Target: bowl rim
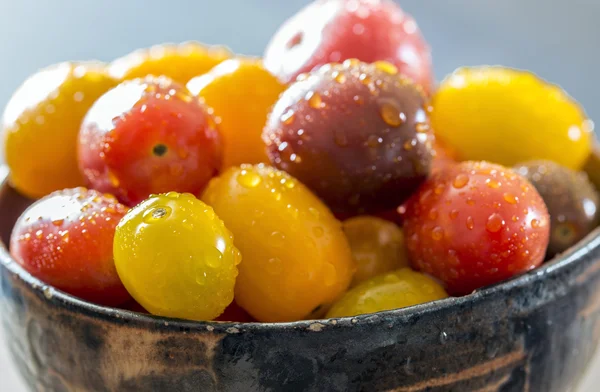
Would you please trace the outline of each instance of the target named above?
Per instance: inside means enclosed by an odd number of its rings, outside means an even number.
[[[428,313],[462,307],[487,298],[507,293],[514,289],[525,288],[551,275],[559,274],[567,268],[579,262],[583,262],[584,257],[591,249],[600,247],[600,227],[597,227],[582,240],[565,252],[531,271],[460,297],[452,297],[403,308],[347,317],[300,320],[288,322],[250,322],[246,323],[223,321],[197,321],[144,314],[133,311],[95,304],[76,297],[44,283],[21,267],[10,255],[7,244],[0,240],[0,266],[25,283],[28,288],[44,301],[56,306],[108,322],[121,324],[129,322],[144,325],[153,329],[166,327],[189,331],[201,330],[211,332],[235,333],[246,332],[296,330],[307,330],[318,331],[328,326],[339,328],[351,327],[359,323],[375,323],[384,319],[388,320],[392,319],[407,322]],[[4,165],[0,165],[0,197],[10,186],[8,181],[9,169]]]

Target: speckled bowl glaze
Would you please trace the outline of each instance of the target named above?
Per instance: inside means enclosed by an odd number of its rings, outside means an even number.
[[[531,273],[461,298],[453,298],[414,307],[351,318],[272,324],[241,324],[185,321],[155,317],[93,305],[46,286],[19,267],[0,243],[2,321],[7,333],[7,343],[21,373],[32,390],[49,391],[384,391],[408,392],[427,391],[487,392],[496,391],[560,392],[573,391],[594,352],[600,336],[600,233],[597,229],[575,248]],[[0,232],[2,240],[7,243],[13,223],[30,202],[20,196],[7,185],[5,169],[0,175]]]

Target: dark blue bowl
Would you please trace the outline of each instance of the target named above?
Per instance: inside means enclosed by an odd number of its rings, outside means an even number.
[[[12,260],[5,248],[0,243],[2,321],[7,333],[9,349],[27,383],[33,390],[64,391],[389,391],[403,392],[432,391],[487,392],[496,391],[561,392],[573,389],[593,355],[600,336],[600,231],[596,230],[570,251],[530,273],[461,298],[451,298],[413,307],[350,318],[306,321],[279,324],[195,322],[155,317],[91,304],[49,287],[33,277]],[[14,221],[31,202],[20,196],[7,185],[5,169],[0,175],[0,236],[7,244]]]

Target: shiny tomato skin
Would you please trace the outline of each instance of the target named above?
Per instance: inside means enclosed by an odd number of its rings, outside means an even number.
[[[353,58],[366,62],[387,61],[395,65],[399,72],[423,87],[429,93],[433,88],[433,81],[431,55],[429,46],[423,37],[413,17],[406,13],[392,0],[322,0],[312,2],[284,23],[273,37],[265,52],[265,67],[286,83],[294,81],[298,75],[311,71],[324,64],[340,62]]]
[[[476,289],[499,282],[537,267],[543,262],[549,240],[550,218],[544,201],[533,185],[523,177],[505,167],[484,162],[464,162],[436,172],[404,206],[404,227],[409,258],[413,267],[443,281],[451,294],[467,294]]]
[[[25,211],[16,223],[11,237],[10,248],[11,254],[18,264],[38,279],[58,289],[97,304],[115,306],[125,303],[131,298],[119,278],[114,264],[113,253],[113,239],[116,225],[127,211],[126,207],[118,203],[114,197],[83,188],[75,188],[55,192],[36,202]]]
[[[79,138],[79,166],[90,187],[100,191],[114,194],[125,204],[133,206],[151,195],[173,191],[199,194],[211,178],[220,171],[223,159],[223,147],[220,134],[208,108],[203,105],[182,86],[164,77],[148,77],[124,82],[100,98],[89,111],[83,122]]]

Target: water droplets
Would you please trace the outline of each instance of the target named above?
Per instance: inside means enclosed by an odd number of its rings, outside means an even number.
[[[214,247],[207,247],[206,251],[205,249],[206,254],[204,256],[205,261],[206,265],[210,268],[215,269],[220,267],[222,263],[223,254],[222,253],[218,248]]]
[[[143,221],[148,224],[154,223],[167,218],[171,215],[172,211],[171,207],[165,206],[161,206],[159,207],[154,207],[149,209],[144,212],[143,217]]]
[[[459,211],[455,209],[451,210],[453,211],[450,211],[449,215],[450,219],[454,220],[455,219],[458,217],[459,213]]]
[[[497,189],[501,187],[502,184],[499,182],[495,180],[491,179],[486,179],[485,183],[486,183],[487,186],[493,189]]]
[[[383,103],[380,107],[380,115],[384,122],[390,126],[397,127],[401,125],[406,122],[406,115],[398,108],[396,104],[395,104],[388,101]]]
[[[64,222],[64,219],[56,219],[58,220],[53,220],[52,223],[53,225],[59,227],[57,226],[62,226]]]
[[[283,264],[280,258],[276,257],[271,257],[273,258],[268,259],[266,267],[267,272],[272,275],[280,275],[283,270]]]
[[[503,197],[506,202],[510,204],[516,204],[518,201],[519,200],[517,196],[516,196],[511,193],[507,192],[503,194]]]
[[[293,110],[292,109],[288,109],[282,114],[280,118],[281,122],[285,124],[286,125],[290,125],[294,122],[295,116],[295,114]]]
[[[324,235],[324,229],[320,226],[317,226],[313,227],[312,231],[315,237],[320,238]]]
[[[321,97],[320,94],[316,92],[311,91],[306,94],[305,98],[308,102],[310,107],[311,107],[315,109],[320,109],[326,106]]]
[[[383,143],[383,138],[380,137],[374,134],[370,135],[369,136],[366,143],[368,147],[375,148],[379,146],[379,145]]]
[[[474,228],[474,221],[472,216],[468,216],[466,220],[466,226],[469,230],[473,230]]]
[[[443,239],[444,235],[444,231],[442,227],[438,226],[437,226],[433,228],[431,234],[431,238],[436,241],[439,241]]]
[[[345,83],[347,79],[346,78],[345,74],[341,72],[335,71],[332,75],[334,80],[338,83],[341,84]]]
[[[284,244],[285,240],[285,236],[282,232],[278,231],[275,231],[271,233],[270,238],[270,244],[274,247],[282,247]]]
[[[501,215],[497,213],[494,213],[489,216],[487,221],[486,224],[486,229],[488,232],[495,233],[499,232],[505,224],[505,222]]]
[[[244,169],[237,175],[237,182],[244,187],[249,189],[257,187],[262,181],[261,177],[258,173],[251,169]]]
[[[457,175],[454,179],[452,184],[454,188],[459,189],[463,188],[467,185],[469,181],[469,177],[465,174],[462,173]]]

